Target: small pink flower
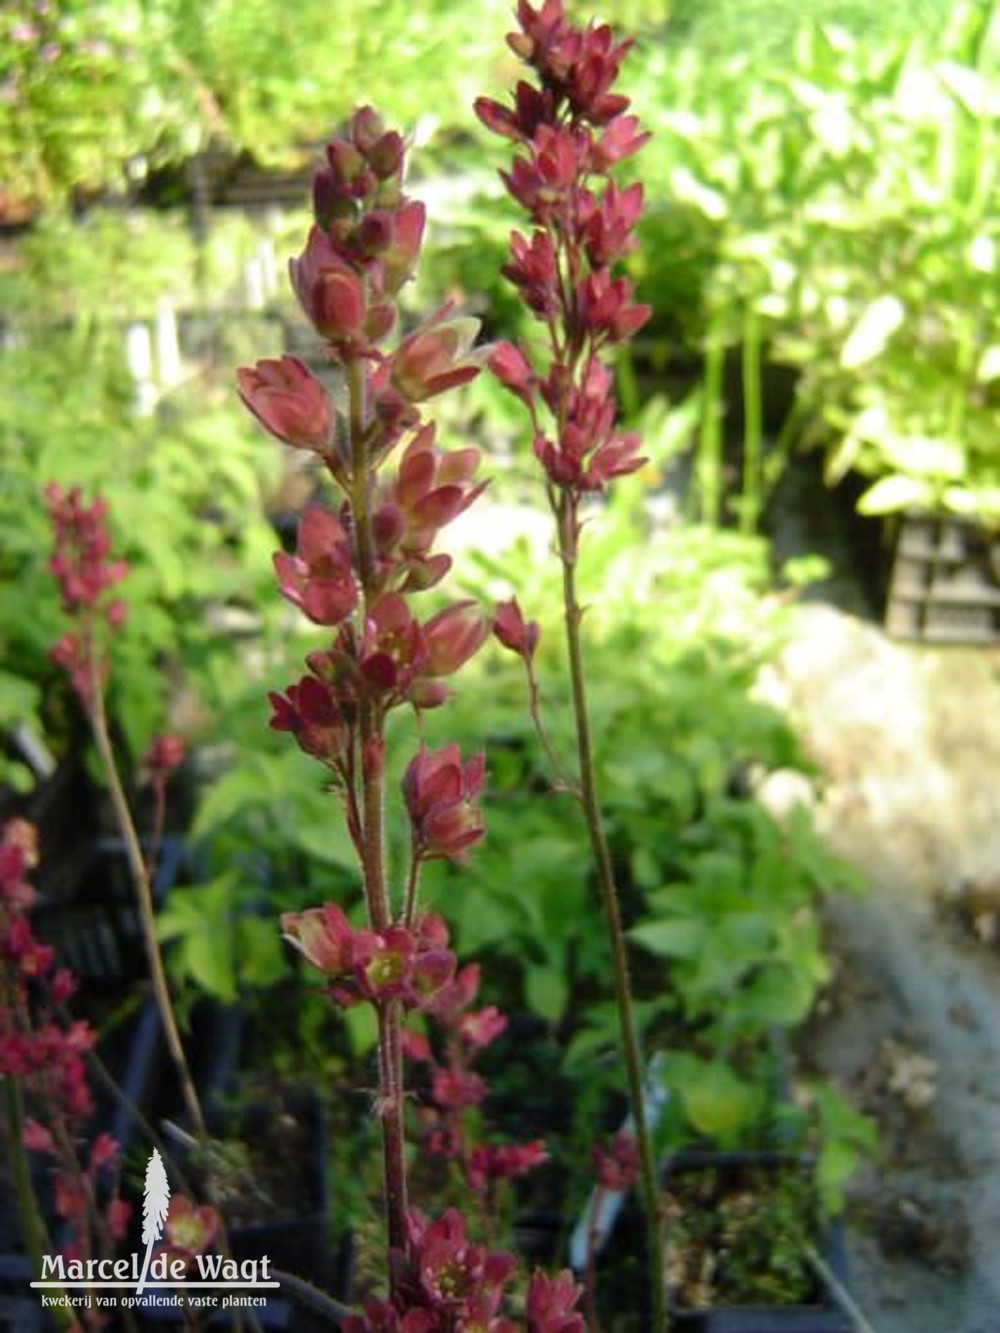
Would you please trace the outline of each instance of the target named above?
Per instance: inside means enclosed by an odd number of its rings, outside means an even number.
[[[490,1045],[508,1026],[508,1018],[494,1006],[490,1005],[478,1010],[462,1014],[458,1022],[457,1029],[460,1035],[473,1049],[480,1050]]]
[[[481,1104],[487,1095],[487,1086],[483,1077],[473,1071],[440,1067],[433,1070],[431,1095],[435,1104],[440,1108],[454,1111]]]
[[[54,1148],[54,1141],[50,1131],[33,1118],[29,1118],[25,1121],[22,1139],[25,1148],[31,1151],[50,1153]]]
[[[647,322],[651,313],[651,306],[631,303],[632,285],[624,278],[612,279],[607,269],[601,268],[586,277],[578,290],[578,301],[583,327],[591,334],[609,343],[625,341]]]
[[[59,1005],[65,1004],[77,990],[78,984],[74,975],[67,968],[60,968],[52,977],[50,988],[50,995],[54,1004]]]
[[[409,1030],[405,1030],[402,1035],[402,1047],[405,1058],[414,1063],[429,1063],[433,1058],[429,1042],[424,1034]]]
[[[445,305],[402,341],[390,359],[392,384],[409,402],[420,402],[474,378],[479,371],[487,349],[470,352],[480,326],[478,319],[460,316],[450,317],[451,305]]]
[[[302,308],[319,333],[344,349],[365,349],[369,343],[364,331],[368,312],[363,278],[346,262],[327,233],[314,226],[310,231],[303,254],[288,263],[291,281]]]
[[[474,109],[478,118],[487,128],[503,137],[520,142],[532,139],[540,125],[552,120],[554,113],[554,101],[551,92],[538,90],[524,80],[520,80],[516,86],[514,110],[509,109],[489,98],[481,97],[474,100]]]
[[[310,964],[328,976],[336,978],[351,974],[355,967],[367,963],[375,951],[375,937],[371,931],[355,930],[349,923],[343,911],[337,904],[328,903],[321,907],[309,909],[298,913],[286,913],[281,915],[281,928],[283,936],[298,949]]]
[[[520,290],[522,298],[531,311],[543,319],[548,319],[557,315],[559,309],[558,270],[555,251],[551,237],[547,231],[536,231],[529,242],[517,232],[511,234],[511,260],[500,269]]]
[[[517,396],[529,409],[533,410],[537,385],[537,379],[526,358],[519,348],[508,342],[500,342],[494,346],[487,363],[489,368],[502,385]]]
[[[484,490],[486,482],[475,484],[474,478],[480,459],[479,450],[473,447],[445,452],[435,446],[435,428],[432,423],[419,429],[405,449],[394,477],[381,488],[373,522],[380,551],[389,560],[406,571],[402,591],[428,588],[444,576],[451,564],[450,556],[429,554],[439,530],[464,512]]]
[[[219,1218],[214,1208],[208,1205],[197,1206],[185,1195],[179,1194],[172,1197],[167,1217],[165,1233],[166,1249],[182,1256],[192,1256],[207,1250],[217,1235],[219,1228]]]
[[[464,1321],[458,1326],[468,1328],[470,1315],[490,1320],[500,1304],[505,1284],[515,1270],[515,1256],[501,1251],[488,1251],[485,1246],[468,1240],[464,1221],[455,1209],[450,1209],[431,1224],[415,1211],[409,1215],[409,1250],[422,1293],[431,1309]]]
[[[295,556],[279,551],[273,559],[282,594],[290,601],[299,606],[310,619],[321,625],[336,626],[352,613],[358,602],[358,590],[353,568],[353,555],[350,542],[338,518],[330,512],[318,506],[310,506],[300,520]]]
[[[604,172],[611,166],[637,152],[651,137],[649,132],[639,132],[639,120],[636,116],[620,115],[611,120],[598,140],[593,146],[591,152],[591,163],[595,171]]]
[[[324,387],[300,360],[290,356],[284,356],[277,360],[267,359],[258,361],[254,367],[237,370],[240,395],[245,405],[269,432],[289,445],[314,451],[322,455],[327,454],[333,437],[333,416],[328,395]]]
[[[109,1133],[100,1133],[91,1148],[90,1166],[92,1173],[113,1162],[117,1159],[120,1150],[117,1142]]]
[[[154,737],[146,754],[143,767],[155,778],[166,779],[185,761],[185,746],[183,740],[176,735],[162,734]]]
[[[380,256],[385,289],[388,294],[394,294],[414,273],[422,242],[425,224],[425,209],[422,203],[415,201],[406,201],[394,212],[390,244]]]
[[[492,624],[493,633],[499,642],[505,647],[521,656],[528,662],[532,660],[540,635],[540,629],[537,621],[525,622],[516,597],[508,601],[497,605]]]
[[[421,628],[426,658],[423,674],[435,678],[452,675],[479,650],[489,633],[489,623],[472,601],[462,601],[447,607],[424,623]]]
[[[343,715],[328,684],[314,676],[304,676],[297,685],[289,685],[284,695],[270,691],[268,697],[274,712],[269,723],[273,730],[292,733],[303,751],[325,762],[334,763],[343,755],[347,739],[347,730]]]
[[[426,858],[442,857],[454,861],[463,860],[469,848],[483,837],[485,832],[481,812],[475,803],[480,794],[485,776],[485,759],[481,753],[462,764],[458,746],[453,744],[432,753],[424,745],[406,769],[403,780],[403,792],[419,854]]]
[[[517,1179],[530,1173],[549,1159],[544,1141],[537,1140],[526,1144],[481,1145],[473,1149],[469,1157],[467,1173],[468,1182],[472,1188],[483,1192],[494,1181]]]
[[[541,1271],[534,1272],[529,1284],[526,1308],[526,1333],[583,1333],[585,1326],[583,1316],[573,1311],[582,1294],[582,1289],[575,1281],[569,1270],[563,1270],[552,1278]]]

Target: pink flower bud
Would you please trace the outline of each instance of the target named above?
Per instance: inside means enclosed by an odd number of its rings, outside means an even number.
[[[595,1176],[601,1187],[611,1191],[623,1193],[633,1188],[640,1175],[640,1162],[638,1144],[634,1136],[620,1131],[606,1144],[595,1145],[592,1154]]]
[[[537,621],[525,622],[516,597],[497,605],[492,624],[493,633],[502,645],[530,662],[533,657],[540,635],[540,629]]]
[[[327,391],[300,360],[284,355],[280,360],[259,360],[253,368],[240,368],[237,372],[240,396],[247,407],[268,431],[287,444],[325,454],[333,437],[333,417]]]
[[[175,735],[162,734],[155,737],[152,741],[146,755],[144,767],[155,776],[166,778],[183,763],[185,756],[185,746],[183,740]]]
[[[483,1049],[490,1045],[508,1026],[508,1018],[494,1006],[490,1005],[478,1010],[462,1014],[458,1022],[458,1030],[463,1039],[474,1049]]]
[[[489,631],[488,622],[471,601],[464,601],[448,607],[435,615],[421,627],[426,655],[424,674],[433,678],[451,675],[475,654],[485,641]]]
[[[30,1151],[41,1152],[52,1152],[55,1147],[54,1140],[50,1131],[35,1119],[30,1118],[25,1121],[22,1138],[23,1145]]]
[[[485,761],[481,753],[462,765],[458,746],[453,744],[433,753],[423,746],[408,766],[403,779],[403,792],[418,852],[427,858],[442,857],[455,861],[463,860],[468,849],[483,837],[485,831],[481,813],[475,803],[481,791],[485,776]]]
[[[303,751],[327,763],[335,763],[343,755],[347,737],[347,730],[342,713],[328,684],[313,676],[304,676],[298,684],[288,686],[285,695],[272,692],[267,695],[274,711],[269,723],[273,730],[291,732]]]
[[[488,367],[502,385],[517,396],[529,409],[533,408],[537,380],[527,360],[519,348],[508,342],[502,342],[495,345],[487,361]]]

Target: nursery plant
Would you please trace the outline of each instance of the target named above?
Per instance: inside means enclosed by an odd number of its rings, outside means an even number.
[[[926,31],[891,22],[871,36],[847,10],[838,20],[798,11],[781,55],[764,62],[755,47],[726,39],[724,26],[685,50],[648,52],[641,85],[671,90],[651,104],[656,171],[670,182],[670,202],[648,217],[636,266],[652,295],[659,321],[704,353],[704,415],[696,470],[702,514],[712,519],[724,511],[722,418],[726,411],[725,359],[739,363],[741,405],[743,438],[741,495],[732,501],[748,528],[758,518],[797,443],[822,447],[830,485],[854,470],[870,483],[859,504],[862,511],[879,515],[913,508],[951,511],[995,523],[997,481],[990,442],[996,430],[995,253],[996,36],[991,5],[967,2],[932,15]],[[768,366],[791,366],[799,374],[793,403],[785,420],[762,399]]]
[[[327,165],[314,176],[315,223],[302,255],[291,263],[292,284],[333,365],[333,394],[302,362],[287,356],[240,371],[241,394],[261,423],[286,443],[317,453],[344,497],[339,512],[311,507],[301,519],[296,552],[274,558],[282,594],[316,623],[334,631],[331,645],[308,656],[309,674],[273,698],[273,723],[326,766],[361,866],[366,921],[356,928],[337,903],[283,916],[283,929],[309,962],[328,975],[331,999],[345,1008],[367,1002],[376,1012],[390,1304],[368,1306],[369,1321],[419,1309],[443,1315],[442,1293],[426,1281],[424,1250],[437,1227],[464,1246],[464,1224],[453,1214],[429,1227],[409,1212],[404,1134],[403,1021],[406,1011],[449,1012],[456,965],[442,918],[419,911],[420,871],[429,859],[461,860],[484,833],[478,801],[485,774],[482,755],[463,760],[455,745],[419,750],[405,771],[401,791],[411,830],[407,870],[393,893],[385,850],[386,720],[391,710],[409,704],[419,714],[446,702],[445,680],[482,645],[489,623],[472,605],[455,601],[421,622],[410,602],[445,577],[452,561],[434,548],[439,529],[479,498],[478,450],[441,451],[419,405],[476,375],[484,353],[470,350],[477,326],[444,307],[400,339],[390,353],[380,348],[395,323],[395,298],[416,264],[425,215],[402,191],[403,141],[365,107],[327,148]],[[641,185],[618,189],[612,169],[645,142],[627,99],[611,90],[630,43],[618,43],[604,24],[575,29],[552,0],[539,11],[522,2],[510,47],[535,71],[539,86],[519,83],[512,110],[484,97],[475,108],[486,125],[524,148],[505,180],[535,226],[529,239],[515,233],[506,272],[548,332],[547,366],[536,372],[524,350],[505,343],[492,350],[490,368],[526,405],[557,526],[577,743],[578,777],[556,776],[577,797],[590,835],[609,939],[651,1232],[651,1301],[663,1323],[655,1168],[644,1108],[644,1074],[632,1010],[624,934],[597,789],[581,648],[581,619],[575,576],[584,499],[641,466],[638,437],[619,432],[607,351],[639,329],[648,313],[612,268],[629,247],[642,201]],[[538,698],[531,664],[539,632],[513,601],[498,608],[493,631],[526,664],[533,712]],[[462,1299],[494,1312],[508,1260],[462,1275]]]

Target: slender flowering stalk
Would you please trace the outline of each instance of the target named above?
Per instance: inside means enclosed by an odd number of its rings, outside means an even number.
[[[574,27],[566,18],[562,0],[545,0],[539,8],[518,0],[518,30],[507,37],[510,47],[534,72],[536,83],[518,82],[512,106],[480,97],[475,110],[486,127],[517,146],[510,171],[500,172],[508,191],[529,217],[531,234],[513,233],[505,273],[544,330],[544,352],[537,360],[526,348],[503,344],[493,350],[488,364],[501,383],[525,405],[556,526],[562,570],[566,640],[577,738],[579,795],[588,828],[608,934],[649,1231],[651,1300],[657,1329],[666,1324],[660,1215],[654,1155],[645,1113],[644,1079],[618,895],[602,818],[587,700],[577,576],[582,500],[642,466],[637,435],[620,432],[607,352],[628,339],[648,318],[649,308],[635,302],[629,281],[615,274],[615,265],[631,249],[644,198],[641,183],[620,188],[611,175],[616,164],[636,152],[647,138],[614,85],[630,42],[616,42],[607,24]],[[529,669],[533,716],[537,715],[537,694],[529,668],[535,643],[517,609],[510,604],[499,609],[493,628],[501,642],[521,656]]]
[[[109,1258],[123,1235],[131,1210],[118,1194],[119,1146],[108,1134],[99,1134],[88,1148],[84,1146],[85,1130],[95,1108],[86,1077],[86,1056],[95,1038],[87,1022],[63,1020],[61,1012],[75,989],[75,980],[66,969],[56,968],[53,950],[35,939],[30,917],[35,892],[26,877],[36,864],[36,830],[24,821],[12,820],[0,832],[0,1081],[4,1086],[15,1189],[29,1255],[36,1273],[41,1272],[41,1254],[52,1246],[36,1203],[26,1153],[38,1154],[49,1166],[55,1216],[67,1226],[66,1258]],[[105,1325],[99,1310],[81,1313],[83,1326],[93,1330]]]
[[[111,596],[111,590],[127,575],[125,562],[112,561],[106,502],[99,498],[86,505],[78,488],[65,492],[54,482],[46,488],[46,501],[56,545],[48,566],[60,585],[63,607],[73,626],[52,649],[53,660],[65,670],[90,724],[134,886],[155,1001],[188,1116],[199,1138],[207,1138],[205,1119],[187,1061],[170,993],[156,930],[150,859],[144,855],[117,763],[109,727],[105,699],[109,673],[111,639],[128,614],[125,601]],[[154,844],[158,840],[164,788],[168,774],[181,760],[184,754],[177,739],[164,737],[155,742],[148,759],[158,806]]]
[[[409,867],[399,887],[391,881],[385,855],[386,719],[392,710],[408,706],[418,713],[445,704],[451,693],[446,681],[479,649],[489,632],[489,620],[469,601],[452,602],[426,619],[419,614],[419,595],[440,583],[453,561],[435,548],[440,531],[480,496],[478,449],[442,450],[422,412],[424,402],[476,376],[488,349],[473,350],[478,324],[445,306],[389,347],[400,289],[414,271],[423,235],[425,209],[403,192],[405,144],[369,107],[356,111],[345,134],[330,141],[313,187],[315,221],[301,255],[290,263],[292,286],[344,388],[334,397],[319,378],[294,358],[269,359],[238,371],[239,392],[250,411],[277,439],[319,455],[342,496],[336,510],[310,507],[300,521],[295,553],[274,556],[280,593],[326,634],[325,644],[306,656],[307,675],[271,697],[273,729],[291,734],[302,749],[325,767],[357,854],[367,922],[355,928],[339,905],[331,903],[281,917],[284,936],[325,979],[329,999],[342,1007],[370,1004],[378,1020],[378,1109],[382,1136],[389,1300],[370,1302],[346,1327],[375,1330],[480,1327],[498,1332],[511,1326],[498,1312],[514,1258],[469,1242],[457,1212],[431,1222],[410,1207],[404,1138],[403,1020],[410,1011],[432,1013],[455,991],[457,966],[444,920],[419,910],[420,867],[433,857],[461,861],[485,833],[478,802],[486,773],[482,755],[463,759],[454,744],[433,753],[422,746],[407,768],[401,797],[411,828]],[[579,1333],[583,1321],[571,1314],[576,1289],[568,1277],[550,1303],[561,1321],[531,1323],[537,1333]]]

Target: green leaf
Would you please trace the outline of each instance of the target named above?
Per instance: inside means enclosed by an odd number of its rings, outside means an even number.
[[[362,1004],[342,1011],[343,1019],[352,1051],[356,1057],[363,1057],[373,1050],[378,1040],[378,1026],[377,1017],[372,1006],[368,1004]]]
[[[723,1146],[733,1145],[759,1117],[763,1109],[764,1093],[762,1089],[741,1079],[728,1064],[720,1060],[707,1061],[687,1054],[671,1053],[666,1057],[664,1080],[670,1091],[681,1099],[687,1119],[697,1131],[710,1137]]]
[[[550,1022],[556,1023],[563,1017],[568,997],[568,988],[564,972],[548,966],[528,967],[525,977],[525,997],[530,1009]]]
[[[246,915],[235,922],[236,951],[239,979],[242,984],[254,987],[267,987],[281,979],[288,971],[287,954],[282,944],[277,922],[273,919]]]
[[[992,382],[1000,377],[1000,344],[994,343],[985,348],[981,356],[976,369],[976,380],[980,383]]]
[[[38,686],[32,681],[8,671],[0,670],[0,725],[6,727],[17,721],[22,721],[35,716],[39,705],[40,693]]]
[[[789,965],[776,964],[765,968],[753,978],[739,997],[738,1013],[741,1020],[762,1032],[772,1027],[790,1028],[806,1017],[815,997],[818,983],[810,974],[812,970],[809,966],[794,968]]]
[[[679,917],[671,920],[645,922],[632,928],[628,933],[632,939],[659,957],[688,959],[696,957],[704,947],[710,926],[703,919]]]
[[[905,308],[899,298],[891,294],[884,294],[873,301],[865,308],[844,344],[840,356],[840,364],[845,369],[856,369],[879,356],[886,346],[893,333],[901,326],[905,318]]]
[[[934,494],[932,486],[925,479],[897,474],[881,478],[860,497],[857,503],[858,512],[867,515],[876,515],[904,511],[910,508],[923,508],[932,505]]]

